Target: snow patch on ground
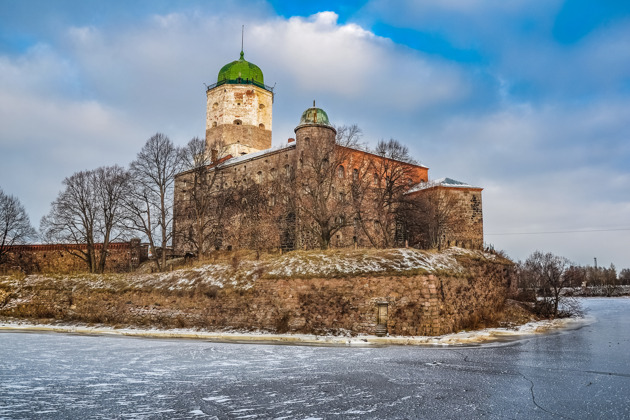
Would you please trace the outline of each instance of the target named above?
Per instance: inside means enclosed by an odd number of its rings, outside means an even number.
[[[596,318],[585,317],[581,318],[567,318],[532,322],[513,328],[491,328],[474,331],[467,331],[439,336],[393,336],[379,337],[370,335],[344,336],[321,336],[306,334],[276,334],[256,331],[252,332],[235,331],[231,332],[212,332],[189,329],[179,329],[161,330],[157,329],[115,328],[105,326],[65,325],[37,324],[18,321],[0,322],[0,331],[45,332],[76,333],[83,334],[131,336],[135,337],[199,339],[226,342],[243,342],[277,344],[296,344],[322,346],[336,345],[349,346],[417,345],[422,346],[460,346],[481,345],[500,342],[509,342],[551,332],[575,329],[594,323]],[[211,396],[202,399],[210,401],[224,400],[228,396]]]
[[[60,276],[30,275],[20,280],[8,277],[0,277],[0,284],[22,287],[54,282],[69,290],[78,287],[94,290],[105,290],[116,291],[133,289],[166,290],[173,291],[231,287],[249,289],[260,277],[277,278],[288,278],[301,277],[305,278],[339,276],[343,277],[376,274],[403,274],[416,271],[429,274],[441,272],[461,273],[464,269],[457,259],[463,257],[490,260],[497,259],[495,255],[476,250],[472,250],[453,247],[441,252],[425,251],[409,248],[375,250],[355,249],[340,249],[325,251],[295,251],[276,257],[258,261],[246,260],[229,263],[215,263],[194,267],[187,267],[164,273],[145,273],[90,275],[66,275]]]

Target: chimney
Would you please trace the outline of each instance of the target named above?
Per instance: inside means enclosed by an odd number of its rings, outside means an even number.
[[[288,140],[288,144],[289,143],[295,142],[295,138],[289,138]]]
[[[218,150],[216,149],[211,149],[211,163],[215,163],[217,161],[218,157]]]

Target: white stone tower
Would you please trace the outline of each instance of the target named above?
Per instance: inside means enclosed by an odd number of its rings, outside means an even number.
[[[240,59],[223,66],[219,72],[217,82],[207,88],[207,109],[206,150],[218,150],[218,159],[229,154],[234,157],[270,148],[272,135],[272,117],[273,95],[272,89],[264,84],[263,73],[259,67],[245,60],[243,51],[240,52]]]

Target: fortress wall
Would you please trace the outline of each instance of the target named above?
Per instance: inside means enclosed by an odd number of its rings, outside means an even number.
[[[72,245],[51,244],[49,245],[25,245],[12,247],[9,253],[9,260],[0,267],[1,270],[20,269],[28,273],[75,273],[88,271],[86,263],[72,253],[76,254],[81,250],[85,250],[85,247]],[[106,272],[129,272],[132,267],[136,267],[148,258],[146,246],[134,245],[130,243],[114,243],[109,245],[106,267]],[[96,244],[96,257],[100,258],[101,245]]]
[[[447,237],[447,246],[457,246],[476,249],[483,249],[483,225],[482,202],[481,189],[450,188],[444,188],[448,194],[454,197],[452,212],[457,215],[455,223]]]
[[[31,284],[24,287],[0,285],[0,291],[6,295],[4,306],[0,306],[0,316],[25,317],[45,317],[68,321],[104,323],[112,325],[154,326],[168,328],[202,328],[210,331],[228,329],[320,334],[349,332],[371,334],[375,333],[377,324],[377,303],[384,301],[388,303],[388,317],[387,330],[391,335],[440,335],[466,329],[480,328],[493,325],[505,302],[505,297],[512,281],[513,270],[511,265],[485,261],[472,264],[462,276],[434,275],[293,279],[259,279],[249,290],[230,286],[222,287],[192,283],[186,289],[173,290],[150,287],[123,287],[119,290],[104,287],[102,282],[94,289],[80,280],[42,279],[41,286]],[[122,284],[118,278],[113,284]]]

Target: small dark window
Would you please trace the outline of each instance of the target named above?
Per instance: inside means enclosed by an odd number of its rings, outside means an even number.
[[[344,178],[345,176],[345,170],[343,166],[341,164],[338,168],[337,173],[338,178]]]
[[[264,124],[260,123],[259,126],[259,128],[264,129],[265,129],[265,128]]]
[[[236,119],[235,121],[234,119],[234,125],[242,125],[242,121],[240,119]]]

